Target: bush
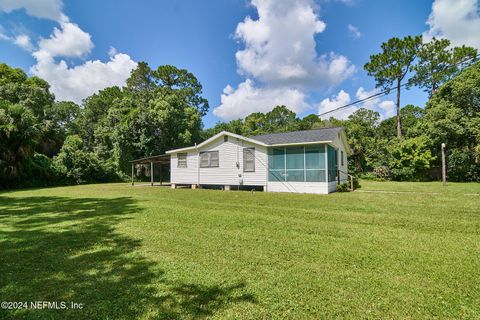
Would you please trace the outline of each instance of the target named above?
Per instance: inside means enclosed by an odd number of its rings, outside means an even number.
[[[105,182],[119,181],[120,179],[113,166],[108,163],[102,162],[95,153],[84,150],[82,139],[76,135],[68,136],[58,156],[54,160],[55,165],[69,183],[80,184],[86,183]]]
[[[376,180],[382,180],[380,181],[389,180],[391,177],[391,173],[390,169],[386,166],[379,166],[374,169],[374,174],[376,178]]]
[[[24,174],[21,180],[21,186],[26,187],[39,187],[57,185],[64,183],[64,179],[61,173],[57,169],[54,165],[52,160],[46,156],[42,154],[37,153],[32,157],[26,159],[25,165]]]
[[[345,182],[346,183],[338,184],[337,185],[337,191],[340,192],[349,192],[350,190],[349,183]]]
[[[475,155],[467,150],[453,149],[448,155],[446,160],[447,162],[447,174],[448,180],[455,181],[480,181],[480,164],[475,163]]]

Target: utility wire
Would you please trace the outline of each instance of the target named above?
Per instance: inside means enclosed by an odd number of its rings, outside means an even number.
[[[329,114],[337,111],[343,109],[348,108],[363,102],[371,100],[390,93],[393,90],[409,85],[410,83],[407,81],[406,83],[402,84],[399,86],[392,87],[385,90],[381,92],[374,94],[363,99],[360,99],[342,106],[336,108],[322,113],[317,115],[319,116],[317,117],[321,117],[327,114]],[[449,68],[452,68],[467,62],[470,60],[474,60],[480,57],[480,54],[478,54],[474,57],[472,57],[454,64],[446,67],[443,71]]]

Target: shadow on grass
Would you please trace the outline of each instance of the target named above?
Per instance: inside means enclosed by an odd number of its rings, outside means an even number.
[[[86,198],[42,197],[12,198],[0,196],[0,301],[59,301],[82,303],[82,310],[63,309],[59,310],[45,309],[0,310],[0,318],[57,319],[82,319],[195,318],[208,316],[235,303],[256,302],[255,297],[246,292],[246,285],[242,282],[231,285],[218,285],[208,286],[171,281],[157,265],[139,254],[140,242],[116,231],[115,225],[141,211],[134,199],[125,197],[112,199]]]

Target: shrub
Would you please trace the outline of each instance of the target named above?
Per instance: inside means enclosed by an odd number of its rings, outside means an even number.
[[[480,181],[480,164],[475,163],[475,155],[467,150],[453,149],[448,155],[446,160],[447,162],[447,176],[449,180],[454,181]]]
[[[82,139],[76,135],[68,136],[58,156],[54,160],[55,165],[58,169],[65,177],[68,182],[76,184],[118,181],[120,178],[115,171],[113,166],[101,161],[95,153],[84,150]]]
[[[338,184],[337,185],[337,191],[340,192],[349,192],[350,190],[349,183],[345,182],[346,183]]]

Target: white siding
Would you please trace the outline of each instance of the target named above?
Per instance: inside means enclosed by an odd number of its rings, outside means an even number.
[[[177,168],[177,154],[171,154],[171,162],[170,164],[171,168],[170,173],[171,171],[171,183],[180,184],[198,184],[198,152],[187,152],[187,168]]]
[[[325,182],[268,182],[267,191],[272,192],[281,192],[300,193],[323,194],[328,194],[330,189],[329,183]],[[335,188],[336,190],[336,183],[334,183]]]
[[[337,136],[335,140],[333,141],[333,145],[338,151],[337,165],[339,170],[340,170],[340,179],[342,183],[347,182],[348,180],[348,174],[347,176],[348,170],[348,164],[347,153],[345,149],[344,143],[342,141],[341,137]],[[343,151],[344,158],[343,167],[341,164],[341,156],[342,152],[340,151]],[[336,187],[335,185],[335,189],[336,191]]]
[[[198,152],[188,152],[187,159],[187,168],[177,168],[177,157],[175,153],[171,155],[171,183],[180,184],[221,185],[257,185],[262,186],[266,185],[266,174],[267,156],[265,147],[257,145],[229,136],[227,142],[224,142],[224,137],[222,136],[208,144],[198,149]],[[219,167],[203,168],[199,168],[198,159],[199,152],[205,151],[219,151]],[[255,172],[243,172],[243,147],[255,147]]]

